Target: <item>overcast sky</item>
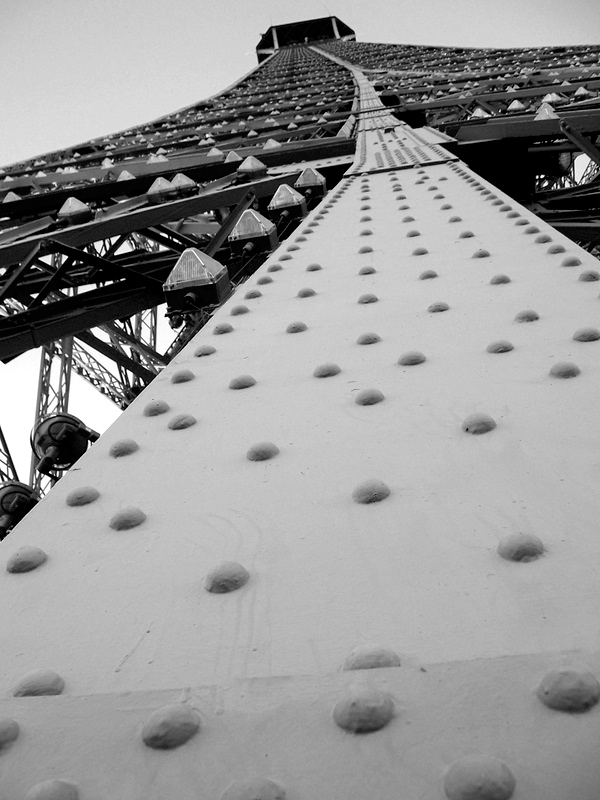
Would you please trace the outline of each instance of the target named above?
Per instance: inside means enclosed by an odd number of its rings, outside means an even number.
[[[598,43],[600,39],[600,0],[418,0],[211,0],[0,0],[0,18],[3,34],[0,49],[0,166],[148,121],[221,91],[256,65],[255,48],[260,36],[271,25],[335,14],[354,29],[359,41],[465,46],[526,46]],[[21,478],[27,481],[28,433],[33,421],[38,355],[36,350],[0,368],[0,421],[22,470]],[[102,431],[117,414],[115,407],[78,379],[74,381],[73,412]]]

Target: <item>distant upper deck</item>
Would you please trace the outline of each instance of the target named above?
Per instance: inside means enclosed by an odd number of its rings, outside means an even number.
[[[347,25],[335,16],[325,17],[280,25],[272,26],[262,35],[256,50],[259,63],[263,61],[280,48],[291,45],[333,39],[356,40],[355,32]]]

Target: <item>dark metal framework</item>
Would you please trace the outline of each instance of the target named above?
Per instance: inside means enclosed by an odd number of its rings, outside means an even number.
[[[6,362],[34,347],[42,347],[37,415],[67,409],[70,375],[73,370],[123,409],[209,318],[213,308],[201,308],[162,354],[157,349],[157,307],[164,302],[163,284],[182,251],[195,246],[227,266],[232,284],[240,283],[259,266],[265,254],[244,259],[229,248],[227,238],[242,211],[250,206],[269,217],[268,204],[280,184],[293,185],[307,166],[315,166],[332,188],[354,157],[356,124],[361,112],[350,64],[363,70],[391,113],[416,128],[434,128],[445,137],[445,145],[484,176],[593,252],[600,243],[600,48],[466,49],[359,43],[347,25],[333,17],[270,29],[258,49],[260,66],[223,93],[142,125],[0,169],[0,359]],[[0,430],[0,479],[16,478],[13,463]],[[248,157],[258,158],[269,171],[265,174],[239,169]],[[276,217],[280,240],[295,226]],[[303,42],[311,30],[317,31],[315,46]],[[168,181],[167,190],[156,186],[157,179]],[[583,169],[578,159],[583,153],[588,165]]]

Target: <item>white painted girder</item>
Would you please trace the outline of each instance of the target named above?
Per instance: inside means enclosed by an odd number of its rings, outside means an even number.
[[[599,326],[598,282],[580,280],[597,269],[596,261],[458,162],[347,177],[254,275],[0,546],[5,563],[20,546],[42,547],[49,559],[28,574],[6,573],[0,583],[0,669],[5,689],[1,714],[20,723],[21,736],[0,753],[0,779],[5,800],[19,800],[38,782],[58,778],[76,784],[81,800],[179,798],[364,800],[509,798],[517,800],[596,800],[600,779],[596,750],[600,727],[598,707],[576,714],[550,709],[535,693],[548,671],[569,667],[600,675],[598,649],[599,465],[598,341],[573,341],[575,330]],[[162,753],[143,744],[149,715],[168,703],[197,711],[201,730],[182,746]],[[338,701],[348,692],[368,691],[383,710],[383,727],[371,733],[347,733]],[[53,669],[66,682],[60,697],[12,697],[13,688],[32,669]],[[536,560],[520,564],[501,558],[496,549],[507,534],[539,536],[545,552]],[[216,566],[233,560],[249,571],[247,583],[229,594],[207,593],[204,579]],[[398,654],[401,666],[340,671],[352,650],[373,644]],[[352,493],[369,480],[384,481],[391,493],[380,502],[362,505]],[[497,428],[476,437],[462,429],[472,413],[490,414]],[[477,777],[497,770],[501,782],[495,795],[472,788]],[[143,512],[136,527],[115,531],[115,516],[133,508]],[[267,461],[249,461],[248,450],[266,440],[279,450]],[[576,363],[581,373],[569,380],[549,376],[550,368],[564,361]],[[277,782],[257,790],[229,785],[256,776]],[[356,402],[366,389],[381,392],[383,401],[365,406]],[[417,349],[427,360],[401,367],[399,357]],[[510,340],[514,350],[491,354],[486,347],[499,340]],[[327,363],[339,366],[337,374],[314,378],[314,369]],[[514,321],[526,308],[538,313],[536,322]],[[139,448],[114,458],[128,439]],[[248,374],[247,388],[230,388],[231,382]],[[489,758],[482,765],[460,760],[476,754]],[[157,403],[166,404],[165,414],[145,415]],[[67,792],[35,798],[71,800]],[[73,492],[92,502],[72,506]],[[436,302],[449,306],[441,314],[428,310]],[[366,333],[377,335],[371,344],[358,344]],[[364,133],[367,152],[376,130]],[[500,274],[511,282],[491,283]]]

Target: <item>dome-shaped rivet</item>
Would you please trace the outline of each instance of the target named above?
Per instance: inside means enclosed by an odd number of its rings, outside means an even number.
[[[524,233],[529,235],[537,233],[539,233],[539,229],[537,226],[531,225],[524,229]]]
[[[16,720],[9,718],[2,718],[0,721],[0,748],[3,748],[8,745],[17,740],[20,732],[20,728]]]
[[[566,252],[566,250],[564,246],[560,244],[554,244],[549,247],[548,247],[546,252],[549,254],[557,254]]]
[[[412,251],[412,255],[417,256],[428,254],[428,250],[427,249],[423,247],[418,247],[420,248],[417,248]]]
[[[544,704],[553,710],[582,713],[595,706],[600,698],[600,685],[594,675],[587,671],[579,671],[571,669],[564,669],[550,672],[544,676],[537,690],[537,696]]]
[[[383,500],[391,494],[391,490],[383,481],[377,480],[369,480],[362,483],[354,489],[352,496],[354,501],[361,504],[369,504],[378,502]]]
[[[334,721],[342,729],[352,733],[370,733],[381,729],[389,723],[394,715],[394,703],[390,694],[376,689],[364,688],[355,690],[347,696],[339,700],[334,707],[333,714]]]
[[[280,452],[278,447],[273,442],[261,442],[254,445],[247,451],[246,458],[251,461],[263,461],[268,460],[276,456]]]
[[[128,530],[138,526],[146,520],[146,514],[138,508],[134,507],[128,507],[115,514],[111,519],[109,523],[110,528],[117,531]]]
[[[66,505],[73,507],[86,505],[91,503],[98,499],[100,495],[99,491],[96,488],[88,486],[80,487],[73,490],[66,496]]]
[[[541,234],[534,239],[535,243],[546,243],[552,241],[551,237],[547,234]]]
[[[438,273],[436,271],[432,270],[424,270],[419,276],[419,280],[424,280],[433,279],[437,277],[438,277]]]
[[[342,670],[346,671],[355,670],[383,668],[397,667],[401,666],[401,661],[399,656],[393,651],[386,648],[370,645],[363,645],[356,648],[350,652],[343,663]]]
[[[468,231],[463,231],[459,234],[459,238],[470,238],[474,237],[474,233],[472,231],[466,230]]]
[[[311,272],[318,271],[322,270],[322,266],[318,263],[311,263],[306,267],[306,271]]]
[[[445,197],[443,194],[439,193],[435,195],[434,195],[433,199],[437,200],[442,199],[446,198]]]
[[[212,593],[228,593],[236,590],[245,585],[250,576],[248,571],[240,564],[236,562],[224,562],[208,574],[205,580],[205,590]]]
[[[531,322],[539,320],[539,315],[533,310],[528,309],[520,312],[515,316],[515,321],[520,323],[523,322]]]
[[[375,294],[369,293],[365,293],[359,297],[357,302],[360,304],[368,304],[378,302],[378,298]]]
[[[367,389],[359,392],[355,397],[354,402],[359,405],[366,406],[374,405],[381,402],[385,399],[383,393],[377,389]]]
[[[368,215],[365,215],[360,218],[359,222],[363,223],[366,222],[372,221],[372,217]]]
[[[600,339],[600,332],[597,328],[589,327],[585,327],[579,329],[574,333],[572,338],[576,341],[583,342],[587,342],[596,341]]]
[[[299,298],[304,298],[314,296],[317,294],[315,290],[311,288],[303,288],[298,291],[297,296]]]
[[[286,253],[285,253],[280,256],[279,255],[279,260],[282,261],[287,261],[292,259],[292,256]],[[308,233],[308,231],[305,232]]]
[[[444,302],[437,302],[432,304],[428,307],[427,311],[431,313],[438,313],[446,311],[449,309],[449,305]]]
[[[514,222],[515,226],[524,226],[528,225],[528,220],[525,219],[521,217],[520,217]]]
[[[492,353],[503,353],[511,351],[515,348],[509,341],[505,340],[499,340],[491,343],[486,348],[487,352]]]
[[[194,357],[202,357],[210,355],[215,353],[217,349],[210,345],[202,345],[194,351]],[[256,296],[260,296],[260,292],[258,292]]]
[[[462,221],[462,218],[458,216],[453,216],[449,218],[448,222],[451,223],[456,223]]]
[[[578,280],[585,282],[595,282],[600,280],[600,273],[595,270],[586,270],[579,275]]]
[[[578,257],[570,256],[565,258],[561,262],[561,266],[566,267],[572,267],[581,265],[581,261]]]
[[[296,244],[292,244],[286,249],[291,252],[297,251],[300,249],[298,245]]]
[[[446,203],[441,205],[441,210],[449,210],[453,208],[454,207],[450,204]],[[452,221],[461,221],[461,218],[456,218],[456,220],[449,220]]]
[[[254,299],[258,298],[262,296],[262,294],[260,290],[254,289],[249,291],[244,294],[244,299]]]
[[[519,213],[515,211],[512,211],[507,214],[507,218],[511,218],[514,219],[520,217],[520,215]]]
[[[511,206],[510,206],[506,204],[502,204],[499,208],[499,211],[503,212],[507,212],[511,210]]]
[[[516,780],[506,764],[495,757],[483,755],[473,755],[462,758],[451,765],[447,770],[444,781],[444,789],[448,800],[509,800],[513,795],[516,785]]]
[[[229,388],[234,390],[238,390],[248,388],[256,384],[256,380],[250,375],[245,374],[236,377],[232,379],[229,383]]]
[[[79,793],[76,785],[67,781],[54,779],[41,782],[32,787],[25,795],[25,800],[79,800]]]
[[[317,378],[323,378],[338,375],[341,371],[340,367],[334,363],[326,363],[316,367],[313,372],[313,376]]]
[[[359,235],[362,236],[368,236],[373,235],[373,231],[369,229],[364,229],[366,230],[362,230]]]
[[[370,200],[370,196],[367,194],[365,194],[360,197],[361,202],[362,201],[365,201]]]
[[[497,199],[493,201],[492,205],[497,206],[504,204],[502,203],[504,202],[500,199]]]
[[[182,704],[171,704],[158,709],[152,713],[142,730],[142,740],[149,748],[165,750],[173,749],[182,745],[194,736],[200,730],[200,716],[194,709]]]
[[[25,674],[18,683],[12,692],[15,697],[38,696],[52,696],[61,694],[65,687],[65,683],[62,677],[52,670],[36,669]]]
[[[368,345],[379,342],[381,341],[381,337],[377,334],[372,332],[368,332],[360,335],[357,340],[357,344],[362,345]]]
[[[415,218],[409,215],[410,216],[407,216],[403,217],[402,222],[405,223],[415,221]]]
[[[510,283],[511,281],[510,277],[504,274],[497,274],[490,279],[490,285],[500,285]]]
[[[360,269],[358,273],[360,275],[367,275],[376,273],[376,269],[374,267],[370,266],[365,266]]]
[[[269,275],[265,275],[258,278],[257,283],[259,285],[265,285],[269,284],[273,282],[273,277],[272,279]]]
[[[549,372],[549,376],[553,377],[565,379],[573,378],[579,375],[581,371],[579,367],[572,362],[558,362],[557,364],[553,365]]]
[[[120,458],[131,454],[139,450],[139,444],[132,439],[128,439],[126,438],[113,443],[109,450],[109,455],[114,458]]]
[[[193,415],[189,414],[182,413],[175,416],[168,424],[168,428],[172,430],[182,430],[190,427],[196,424],[197,420]]]
[[[412,238],[417,237],[421,235],[419,231],[412,229],[414,230],[410,230],[406,233],[407,238]]]
[[[220,800],[286,800],[286,794],[282,786],[269,779],[263,778],[252,778],[250,779],[237,781],[231,784],[220,797]]]
[[[267,272],[272,273],[278,272],[283,270],[282,264],[274,263],[267,268]],[[268,280],[259,279],[256,283],[267,284],[273,282],[272,278],[269,278],[269,276],[264,276]]]
[[[286,333],[295,333],[302,332],[307,330],[307,326],[304,322],[298,321],[289,324],[286,329]]]
[[[144,416],[151,417],[163,414],[170,410],[170,406],[165,401],[161,400],[153,400],[146,404],[143,411]]]
[[[216,325],[213,329],[213,335],[223,335],[231,332],[234,330],[232,325],[228,323],[221,323]],[[264,278],[265,282],[268,279]],[[262,280],[264,279],[259,279]]]
[[[47,561],[47,555],[42,549],[32,546],[24,546],[16,550],[8,560],[6,566],[6,570],[10,573],[16,574],[29,572],[34,570],[43,564]]]
[[[538,558],[544,553],[544,547],[542,542],[537,536],[530,534],[517,533],[504,536],[499,543],[497,547],[498,554],[504,559],[516,562],[529,562]]]
[[[370,210],[371,208],[371,206],[367,204],[365,204],[360,206],[360,210],[362,211],[366,210]]]
[[[475,258],[482,258],[489,257],[491,253],[485,249],[481,248],[474,252],[472,257]]]
[[[462,431],[475,435],[479,435],[487,433],[496,428],[496,423],[492,417],[483,413],[473,413],[464,420],[462,426]]]
[[[359,254],[363,254],[373,252],[373,248],[370,246],[362,246],[358,251]]]
[[[398,206],[398,210],[400,211],[408,210],[410,209],[410,205],[406,204],[402,204]]]
[[[236,316],[245,314],[249,313],[249,309],[247,306],[243,305],[237,305],[232,308],[230,312],[231,317],[232,316]]]
[[[194,373],[188,369],[182,369],[173,373],[171,377],[171,383],[176,384],[188,382],[194,379],[195,377]]]
[[[426,362],[426,357],[422,352],[418,351],[410,351],[405,353],[399,358],[397,363],[402,366],[411,366],[420,364]]]

